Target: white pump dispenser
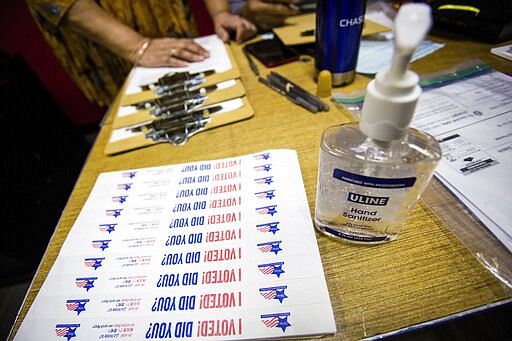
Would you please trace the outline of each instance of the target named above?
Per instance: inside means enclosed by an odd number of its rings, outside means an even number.
[[[378,73],[368,86],[366,95],[362,110],[360,125],[361,130],[370,137],[382,141],[400,140],[406,133],[413,115],[416,103],[421,93],[421,89],[418,85],[419,78],[416,73],[408,70],[408,65],[415,50],[425,37],[431,26],[431,20],[430,7],[425,4],[405,4],[400,9],[395,19],[395,46],[392,64],[389,70]]]
[[[419,77],[413,72],[408,70],[408,65],[415,49],[424,38],[431,25],[430,7],[420,4],[406,4],[400,8],[395,21],[395,51],[391,68],[378,74],[368,86],[360,123],[348,123],[327,128],[322,135],[318,175],[317,198],[315,212],[315,226],[322,232],[334,238],[361,244],[377,244],[394,240],[405,223],[414,205],[427,185],[441,156],[441,150],[437,141],[431,136],[409,127],[421,90],[418,84]]]

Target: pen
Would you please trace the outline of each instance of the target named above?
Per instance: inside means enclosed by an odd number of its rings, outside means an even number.
[[[257,67],[246,48],[244,46],[243,51],[247,59],[251,69],[256,76],[259,76],[259,71]]]
[[[273,82],[277,84],[288,92],[294,93],[303,98],[317,107],[321,111],[329,111],[329,106],[318,98],[296,84],[275,72],[271,71],[267,77]]]
[[[284,96],[292,102],[307,109],[308,110],[313,113],[317,113],[318,112],[318,108],[314,105],[303,99],[302,97],[298,96],[293,96],[277,85],[266,79],[259,76],[258,80],[265,85],[270,88]]]
[[[309,29],[307,30],[303,30],[300,34],[300,36],[304,37],[307,36],[313,36],[315,34],[315,30],[313,29]]]

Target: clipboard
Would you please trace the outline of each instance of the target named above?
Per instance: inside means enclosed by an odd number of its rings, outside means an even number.
[[[285,45],[296,45],[314,43],[315,41],[315,34],[305,36],[301,36],[301,32],[314,30],[316,26],[316,13],[310,13],[306,14],[288,17],[283,26],[274,28],[273,31]],[[392,31],[389,27],[381,25],[375,22],[365,18],[362,35],[365,36],[383,32]]]

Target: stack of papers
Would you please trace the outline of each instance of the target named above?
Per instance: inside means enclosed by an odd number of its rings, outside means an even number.
[[[491,69],[491,71],[435,88],[426,90],[420,97],[412,124],[416,128],[431,134],[439,141],[443,152],[443,158],[438,167],[435,174],[485,225],[503,244],[512,253],[512,194],[512,77]]]
[[[148,339],[231,340],[321,335],[335,333],[336,327],[296,153],[291,150],[269,150],[261,153],[226,159],[167,166],[101,173],[14,340],[98,340],[105,339],[138,340]]]

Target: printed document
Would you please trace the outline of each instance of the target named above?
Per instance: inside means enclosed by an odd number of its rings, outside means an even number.
[[[417,106],[412,126],[436,137],[442,146],[443,157],[436,171],[436,175],[481,221],[504,245],[508,250],[512,251],[512,180],[512,77],[494,70],[439,87],[426,90],[421,96]]]

